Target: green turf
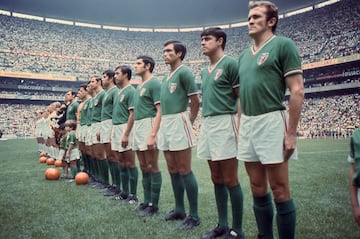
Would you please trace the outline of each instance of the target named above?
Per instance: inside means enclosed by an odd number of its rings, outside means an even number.
[[[48,181],[44,179],[43,173],[48,166],[38,162],[35,140],[9,140],[0,142],[0,221],[0,238],[164,238],[198,238],[204,232],[214,227],[217,221],[213,190],[207,163],[194,157],[193,162],[193,170],[198,179],[199,187],[199,211],[202,221],[201,226],[189,231],[184,231],[176,229],[179,222],[164,222],[160,220],[161,216],[173,208],[173,197],[169,177],[163,157],[160,158],[160,165],[163,175],[163,183],[160,200],[160,214],[151,218],[139,218],[133,210],[133,206],[124,205],[118,201],[110,200],[102,195],[101,191],[93,189],[88,185],[80,186],[64,181]],[[341,238],[354,239],[360,237],[360,229],[354,222],[352,217],[349,197],[348,176],[349,166],[346,160],[349,148],[349,140],[300,140],[298,144],[299,160],[290,162],[290,176],[292,191],[297,207],[297,238]],[[244,228],[247,238],[256,238],[257,231],[252,210],[252,198],[250,193],[248,179],[242,163],[239,163],[239,176],[244,193]],[[141,180],[140,173],[138,192],[142,197]]]

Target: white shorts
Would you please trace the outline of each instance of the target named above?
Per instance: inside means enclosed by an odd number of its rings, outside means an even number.
[[[240,120],[239,138],[238,145],[238,153],[237,158],[242,161],[249,162],[260,162],[263,164],[271,164],[282,163],[284,160],[283,149],[283,145],[287,124],[287,120],[286,111],[276,111],[256,116],[247,116],[242,113]],[[297,152],[296,148],[290,159],[297,159]]]
[[[222,114],[224,115],[209,116],[204,118],[200,130],[200,136],[198,142],[197,153],[197,157],[200,158],[214,161],[235,158],[237,153],[237,114]]]
[[[65,150],[64,149],[60,149],[59,152],[58,156],[58,160],[63,160],[65,154]]]
[[[70,157],[65,159],[66,162],[68,162],[80,159],[80,157],[79,150],[77,148],[73,148],[70,153]]]
[[[92,145],[92,130],[91,132],[92,128],[91,126],[92,125],[88,126],[87,126],[85,131],[84,129],[84,141],[86,146],[88,146]]]
[[[111,149],[114,151],[123,152],[132,149],[131,144],[133,140],[132,131],[130,133],[129,137],[129,142],[127,147],[125,148],[122,147],[121,142],[123,136],[125,132],[127,125],[127,123],[124,124],[114,125],[113,125],[111,137]]]
[[[153,122],[154,118],[145,118],[143,119],[134,121],[133,134],[133,140],[132,149],[136,151],[136,150],[141,151],[145,151],[148,149],[147,146],[147,142],[153,127]]]
[[[101,122],[100,140],[102,144],[106,143],[110,143],[111,134],[112,128],[112,119],[108,119]]]
[[[81,128],[80,124],[77,124],[76,131],[76,139],[78,139],[79,141],[80,135],[80,126]]]
[[[183,150],[192,147],[196,145],[196,141],[195,137],[189,117],[189,112],[184,112],[180,113],[167,115],[163,115],[161,119],[160,127],[158,135],[158,148],[164,151],[166,150],[175,151]]]
[[[101,122],[94,122],[96,123],[92,123],[90,131],[91,143],[91,145],[101,143],[100,139],[99,141],[96,135],[97,132],[101,132]]]

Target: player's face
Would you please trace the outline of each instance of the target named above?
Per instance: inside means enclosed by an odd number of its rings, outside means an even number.
[[[71,93],[70,91],[66,93],[64,99],[65,102],[69,102],[73,100],[74,96],[73,98],[72,91]]]
[[[259,6],[254,8],[249,11],[248,20],[248,30],[249,28],[248,34],[253,38],[260,35],[260,36],[266,32],[271,30],[271,22],[273,21],[267,21],[266,18],[266,8],[264,7]]]
[[[174,46],[173,44],[169,44],[163,48],[163,53],[165,64],[169,64],[171,65],[178,61],[179,60],[181,56],[181,52],[175,53]]]
[[[144,61],[143,63],[143,59],[137,59],[135,63],[134,69],[136,74],[141,76],[144,75],[147,70]]]
[[[112,80],[108,75],[104,74],[103,74],[102,79],[102,83],[105,88],[110,87],[108,86],[112,83],[109,81],[113,81]]]
[[[117,84],[121,85],[124,81],[126,77],[126,74],[124,75],[121,70],[122,69],[117,69],[115,72],[115,78],[116,84]]]
[[[201,42],[202,50],[204,55],[209,56],[213,54],[220,46],[221,49],[222,42],[222,38],[220,38],[217,40],[215,36],[209,35],[205,36],[202,36],[201,38]]]
[[[95,90],[96,89],[98,85],[98,80],[97,82],[96,78],[92,78],[89,83],[88,87],[92,90]]]

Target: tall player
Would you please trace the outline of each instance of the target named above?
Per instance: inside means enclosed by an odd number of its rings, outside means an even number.
[[[113,118],[112,116],[113,127],[111,143],[111,147],[119,163],[121,171],[122,192],[114,199],[126,200],[127,203],[132,204],[138,202],[137,193],[138,170],[135,163],[135,153],[132,149],[132,130],[134,122],[134,110],[133,101],[135,89],[129,82],[132,75],[132,71],[130,67],[124,65],[116,67],[115,71],[115,80],[119,88],[119,90],[115,98],[113,106]]]
[[[273,238],[273,209],[271,196],[267,189],[269,184],[274,197],[277,214],[276,218],[279,237],[288,239],[295,238],[296,213],[295,204],[291,197],[288,172],[288,161],[291,156],[296,157],[295,153],[297,134],[297,128],[304,96],[304,91],[301,62],[295,43],[288,38],[276,36],[275,31],[278,21],[278,9],[272,2],[266,1],[249,2],[248,26],[248,33],[253,41],[252,45],[241,53],[239,59],[240,94],[241,112],[238,153],[237,158],[245,162],[246,170],[249,176],[253,200],[253,207],[259,233],[259,238]],[[290,90],[288,118],[286,109],[283,103],[286,88]]]
[[[112,70],[106,70],[102,76],[102,84],[105,89],[105,93],[102,104],[101,121],[101,129],[100,133],[101,145],[100,143],[101,149],[104,153],[105,157],[104,159],[100,159],[101,163],[101,168],[106,183],[109,184],[109,177],[108,172],[110,168],[110,170],[113,186],[108,187],[108,191],[103,195],[108,196],[114,196],[120,189],[115,185],[119,185],[120,179],[120,170],[119,165],[114,155],[111,150],[111,146],[110,141],[112,128],[113,124],[112,125],[113,106],[116,94],[118,93],[118,88],[115,84],[115,72]]]
[[[238,92],[239,82],[237,60],[225,55],[224,51],[226,43],[226,33],[220,28],[207,28],[201,34],[201,43],[203,54],[209,58],[210,62],[209,66],[203,70],[201,74],[202,86],[202,111],[203,119],[198,146],[198,158],[207,159],[211,174],[212,181],[214,185],[215,197],[218,214],[218,225],[212,230],[202,235],[202,239],[207,239],[220,237],[224,235],[226,239],[235,238],[243,238],[244,236],[242,229],[243,199],[242,189],[241,189],[238,178],[238,160],[236,159],[237,149],[237,122]],[[230,196],[233,222],[231,230],[229,229],[227,215],[228,196]]]
[[[92,160],[94,167],[95,174],[96,180],[100,183],[95,186],[98,188],[105,188],[109,186],[109,178],[105,152],[101,144],[100,134],[101,128],[101,120],[102,104],[105,92],[102,86],[102,82],[100,77],[92,77],[88,86],[91,90],[93,94],[93,98],[91,104],[91,118],[90,139]]]
[[[175,40],[165,42],[163,51],[165,63],[170,65],[170,72],[162,81],[161,94],[160,92],[161,111],[162,115],[159,133],[159,149],[163,151],[167,164],[168,170],[170,174],[173,191],[175,199],[175,209],[171,211],[165,216],[164,220],[181,220],[185,219],[180,226],[181,229],[190,229],[200,224],[200,219],[198,213],[198,186],[196,178],[191,169],[191,149],[195,144],[195,136],[192,129],[192,125],[196,118],[199,108],[199,101],[198,92],[195,82],[195,78],[191,72],[182,62],[186,54],[186,46],[180,42]],[[186,217],[184,202],[184,193],[186,189],[190,208],[189,216]],[[187,110],[189,104],[190,99],[190,116]]]
[[[135,66],[135,73],[140,76],[142,80],[141,84],[137,86],[134,98],[134,133],[133,148],[136,152],[138,157],[143,178],[142,180],[144,195],[144,202],[138,206],[140,216],[151,216],[158,212],[158,205],[162,181],[161,173],[158,164],[158,151],[156,143],[157,134],[160,124],[161,119],[160,96],[160,81],[152,75],[153,70],[156,62],[149,56],[139,56],[136,61]]]

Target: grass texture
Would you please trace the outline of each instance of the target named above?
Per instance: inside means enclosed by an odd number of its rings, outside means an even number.
[[[181,239],[199,238],[201,234],[213,228],[217,222],[217,216],[212,183],[210,179],[210,173],[206,162],[196,158],[196,149],[193,150],[193,171],[197,178],[199,186],[199,214],[202,220],[201,225],[189,231],[176,229],[180,222],[164,222],[160,218],[173,208],[174,202],[169,175],[166,168],[166,163],[161,153],[159,159],[163,180],[159,205],[160,209],[158,214],[150,218],[140,218],[134,210],[134,206],[127,205],[103,196],[103,192],[88,185],[79,186],[62,180],[54,181],[48,181],[44,179],[44,172],[49,166],[38,162],[39,155],[34,139],[0,141],[0,238],[88,238],[123,238],[150,239],[155,238],[166,239],[170,238]],[[298,150],[299,160],[291,161],[289,166],[292,196],[297,206],[297,228],[296,235],[298,239],[323,238],[332,239],[344,238],[351,239],[360,238],[360,228],[355,223],[352,217],[349,195],[348,176],[349,166],[346,160],[349,149],[349,140],[317,139],[313,140],[298,140]],[[244,195],[244,205],[243,228],[247,238],[256,238],[257,232],[255,220],[252,209],[252,197],[250,191],[248,178],[242,163],[239,163],[239,177]],[[142,198],[141,173],[139,174],[138,195]],[[228,222],[231,226],[231,217]],[[185,198],[187,211],[188,206]]]

